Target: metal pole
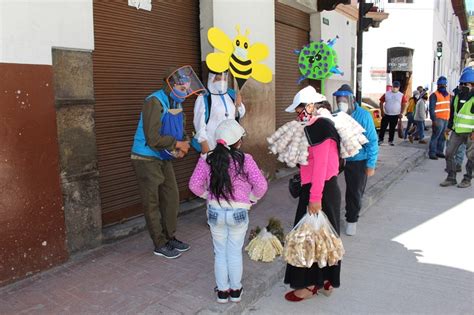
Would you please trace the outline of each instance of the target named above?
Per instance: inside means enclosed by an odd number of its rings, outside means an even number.
[[[356,100],[360,105],[362,101],[362,64],[363,42],[363,31],[361,25],[363,17],[362,7],[366,0],[359,0],[359,14],[358,18],[357,39],[357,49],[356,66],[357,64],[356,71]]]
[[[441,62],[439,56],[438,58],[438,73],[437,77],[441,76]]]

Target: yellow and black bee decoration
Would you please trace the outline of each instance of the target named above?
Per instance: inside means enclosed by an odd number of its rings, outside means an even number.
[[[267,46],[261,43],[257,43],[250,45],[248,37],[248,29],[243,36],[238,25],[237,28],[237,36],[232,40],[221,30],[215,27],[210,28],[208,32],[208,39],[212,46],[221,52],[207,54],[206,61],[208,68],[212,71],[220,73],[229,70],[236,79],[240,89],[250,76],[257,81],[264,83],[272,82],[272,73],[269,67],[259,62],[267,58],[269,54],[269,50]]]

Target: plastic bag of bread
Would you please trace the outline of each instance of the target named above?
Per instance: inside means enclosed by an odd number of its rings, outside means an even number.
[[[285,245],[283,251],[283,256],[286,262],[291,265],[297,267],[304,267],[309,268],[316,262],[320,268],[336,265],[342,258],[344,254],[344,248],[340,238],[322,210],[316,215],[306,214],[288,234],[285,239]]]

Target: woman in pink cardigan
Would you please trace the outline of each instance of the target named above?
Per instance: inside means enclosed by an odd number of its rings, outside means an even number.
[[[215,272],[217,299],[218,303],[239,302],[241,298],[243,288],[241,282],[243,269],[242,260],[242,249],[249,222],[248,211],[253,203],[262,197],[267,190],[267,182],[251,155],[243,153],[240,148],[245,131],[235,119],[229,119],[220,123],[215,132],[217,143],[216,148],[206,156],[200,158],[190,180],[189,185],[190,190],[196,195],[207,200],[208,207],[207,215],[213,241],[215,257],[214,268]]]
[[[309,150],[308,165],[300,166],[300,171],[302,187],[295,219],[295,225],[308,212],[313,215],[323,211],[338,233],[340,229],[340,217],[341,193],[337,181],[337,176],[339,172],[339,151],[340,139],[332,121],[313,114],[308,108],[330,107],[323,96],[319,94],[312,88],[307,87],[298,93],[289,109],[293,109],[301,117],[302,110],[306,111],[308,124],[305,128],[305,133],[310,145]],[[311,268],[301,268],[287,265],[284,282],[294,289],[286,294],[285,298],[289,301],[296,302],[306,299],[321,292],[328,297],[332,291],[333,287],[339,287],[341,262],[334,266],[319,268],[316,262]]]

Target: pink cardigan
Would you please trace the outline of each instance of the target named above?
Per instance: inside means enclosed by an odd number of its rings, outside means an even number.
[[[210,172],[210,167],[206,161],[206,157],[201,157],[191,177],[189,184],[190,190],[196,195],[202,198],[207,199],[209,204],[221,208],[240,208],[249,209],[251,205],[263,196],[267,190],[267,182],[251,155],[245,153],[244,170],[248,175],[248,179],[246,179],[236,175],[236,170],[234,164],[230,162],[230,166],[228,170],[232,181],[234,192],[234,197],[229,204],[226,200],[220,200],[220,204],[218,203],[216,198],[211,194],[209,194]]]
[[[309,151],[308,164],[300,167],[301,180],[302,184],[306,184],[310,183],[312,184],[310,192],[310,202],[321,202],[325,181],[328,180],[334,176],[338,175],[339,167],[339,155],[336,141],[332,139],[328,139],[323,142],[315,146],[309,147]]]

